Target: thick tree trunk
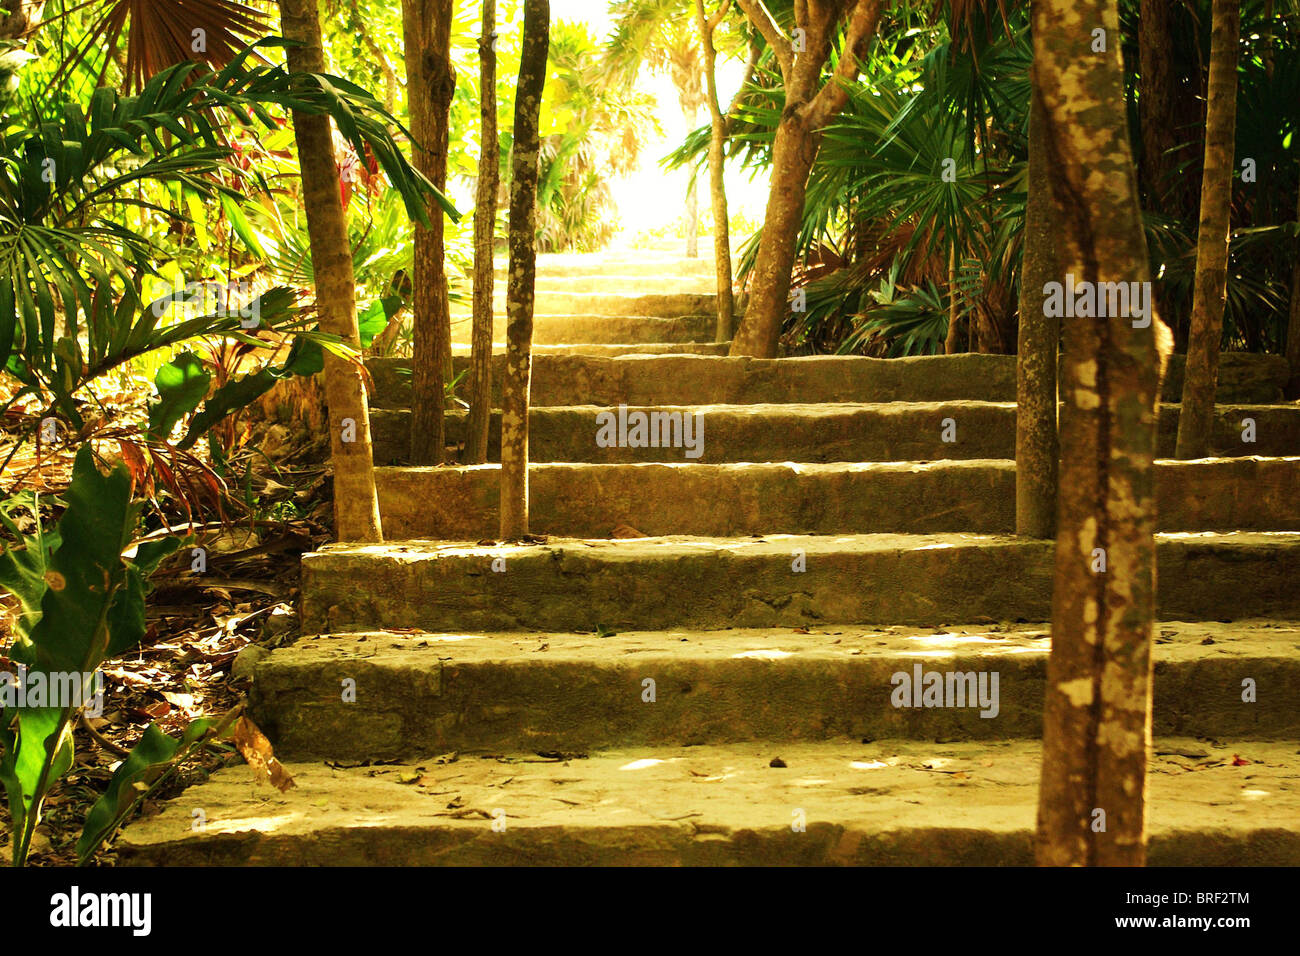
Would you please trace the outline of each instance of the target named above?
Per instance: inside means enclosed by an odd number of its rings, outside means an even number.
[[[1065,362],[1061,419],[1061,464],[1050,653],[1044,709],[1044,736],[1036,856],[1041,865],[1142,865],[1145,861],[1145,772],[1150,741],[1151,639],[1155,604],[1154,465],[1159,381],[1171,338],[1159,318],[1149,312],[1145,320],[1126,315],[1075,318],[1065,323]],[[1126,125],[1117,0],[1035,0],[1032,9],[1034,44],[1034,93],[1044,111],[1061,282],[1147,282],[1148,262]],[[1106,55],[1091,53],[1091,30],[1100,25],[1111,39]]]
[[[783,33],[762,0],[737,0],[755,30],[763,35],[779,66],[785,91],[785,105],[773,145],[769,199],[745,315],[732,343],[730,354],[775,357],[786,314],[808,177],[826,124],[842,109],[847,99],[846,85],[855,79],[879,22],[883,0],[837,0],[825,3],[795,3],[795,11],[799,42],[798,47]],[[831,76],[822,77],[836,31],[848,16],[844,48]]]
[[[1202,458],[1209,454],[1226,293],[1234,156],[1238,51],[1240,11],[1236,0],[1214,0],[1212,11],[1211,57],[1209,76],[1204,169],[1202,179],[1197,254],[1192,315],[1175,456],[1181,459]]]
[[[1057,387],[1059,320],[1046,314],[1044,286],[1056,279],[1055,234],[1051,219],[1051,182],[1045,138],[1046,130],[1041,104],[1031,97],[1029,123],[1028,194],[1026,205],[1019,304],[1017,366],[1016,497],[1016,533],[1034,538],[1049,538],[1055,535],[1059,454],[1057,423],[1058,402]]]
[[[25,40],[40,24],[45,0],[0,0],[0,40]]]
[[[430,210],[430,227],[414,226],[412,401],[410,459],[417,465],[442,464],[445,453],[445,390],[451,367],[450,322],[445,265],[443,212],[435,207]],[[445,189],[450,105],[454,90],[454,71],[450,58],[451,0],[402,0],[403,28],[413,165],[440,189]]]
[[[549,41],[549,0],[524,0],[523,46],[516,91],[509,219],[509,266],[507,282],[507,354],[503,384],[500,504],[501,537],[515,540],[528,532],[528,423],[536,254],[536,203],[539,151],[538,121],[547,68]]]
[[[733,333],[734,306],[727,198],[725,190],[725,162],[726,118],[721,111],[716,84],[716,52],[712,37],[720,18],[711,20],[706,16],[702,0],[695,0],[696,19],[704,55],[706,90],[706,103],[710,116],[710,144],[709,153],[710,195],[713,224],[717,317],[715,339],[720,342],[729,341]],[[729,2],[720,8],[723,16],[730,6]]]
[[[1170,61],[1172,42],[1170,26],[1171,14],[1171,0],[1141,0],[1139,26],[1139,61],[1140,81],[1138,107],[1142,146],[1141,179],[1151,209],[1165,211],[1165,199],[1172,159],[1167,153],[1177,145],[1178,133],[1171,119],[1173,98]]]
[[[1300,398],[1300,236],[1297,235],[1295,257],[1292,270],[1286,355],[1290,364],[1290,380],[1286,390],[1286,398],[1291,399]],[[1300,194],[1298,194],[1297,210],[1296,217],[1300,226]]]
[[[820,132],[814,132],[787,113],[777,128],[773,149],[769,195],[758,253],[750,278],[751,288],[744,318],[733,339],[729,354],[735,356],[776,357],[783,322],[789,313],[791,281],[803,213],[807,181],[821,138]]]
[[[330,120],[327,116],[292,114],[315,278],[315,294],[320,327],[359,351],[352,255],[341,197],[339,171],[335,161]],[[373,455],[364,378],[360,366],[325,352],[323,371],[334,477],[333,488],[336,534],[340,541],[377,542],[382,540],[379,510],[373,475]],[[287,64],[290,71],[317,74],[326,72],[316,0],[280,0],[283,36],[300,44],[287,48]]]
[[[491,403],[491,368],[493,339],[494,247],[497,191],[499,186],[499,143],[497,125],[495,30],[495,0],[483,0],[482,31],[479,42],[481,150],[479,165],[474,224],[474,271],[469,413],[466,460],[470,465],[486,462]]]

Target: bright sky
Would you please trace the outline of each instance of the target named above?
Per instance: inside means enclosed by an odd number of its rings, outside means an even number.
[[[636,233],[669,225],[684,216],[686,192],[690,174],[685,170],[664,171],[658,164],[659,159],[682,142],[688,130],[671,82],[666,76],[652,75],[643,69],[640,81],[642,88],[657,98],[663,136],[647,143],[639,169],[632,175],[615,180],[612,187],[627,238]],[[729,167],[726,180],[729,209],[733,222],[739,214],[752,221],[761,221],[767,197],[766,176],[759,181],[750,181],[748,174]],[[602,39],[612,31],[605,0],[551,0],[552,20],[584,21],[595,36]],[[742,82],[743,63],[737,60],[720,60],[718,66],[719,97],[725,108]],[[705,215],[709,208],[707,170],[702,168],[698,181],[700,214]],[[699,122],[705,122],[706,116],[702,111]],[[733,252],[738,244],[733,235]]]

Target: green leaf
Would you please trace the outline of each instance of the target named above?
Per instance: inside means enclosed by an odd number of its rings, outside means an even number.
[[[187,753],[191,745],[198,741],[212,726],[210,719],[203,718],[190,722],[180,738],[174,738],[161,731],[156,724],[150,724],[139,741],[118,767],[102,796],[98,799],[89,812],[75,848],[82,863],[118,828],[141,798],[172,766],[175,761]]]
[[[186,352],[159,369],[154,381],[160,396],[160,402],[149,409],[149,433],[159,439],[166,440],[180,419],[197,408],[207,394],[211,381],[211,376],[194,353]]]

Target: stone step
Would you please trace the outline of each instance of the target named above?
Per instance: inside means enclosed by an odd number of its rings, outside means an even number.
[[[851,532],[926,533],[944,532],[1013,533],[1015,529],[1015,464],[1010,459],[932,462],[680,464],[613,464],[552,463],[529,466],[530,526],[535,533],[584,538],[610,537],[618,526],[628,526],[646,535],[739,536],[758,533],[827,534]],[[1157,528],[1171,531],[1300,530],[1300,458],[1248,458],[1189,461],[1160,460],[1156,463]],[[499,465],[428,468],[384,467],[375,472],[385,535],[394,540],[417,539],[477,540],[496,536],[499,528]]]
[[[944,744],[884,740],[625,749],[554,760],[527,753],[348,768],[315,763],[287,765],[298,786],[285,793],[257,784],[245,765],[220,771],[156,814],[131,825],[115,845],[122,863],[133,865],[264,865],[295,866],[384,865],[1031,865],[1041,761],[1039,744],[1027,741]],[[1158,738],[1151,762],[1147,797],[1150,865],[1300,865],[1300,757],[1292,743],[1204,743],[1188,738]],[[194,828],[195,807],[204,808],[205,825]]]
[[[396,628],[448,631],[642,629],[813,626],[847,623],[942,625],[959,621],[1045,620],[1050,614],[1053,542],[971,534],[794,536],[772,534],[762,538],[669,537],[613,540],[551,539],[539,544],[440,544],[433,542],[331,545],[302,557],[303,633],[352,632]],[[1300,618],[1300,533],[1163,534],[1158,536],[1159,616],[1173,620],[1231,620],[1253,617]]]
[[[538,282],[555,278],[612,276],[639,276],[656,277],[693,276],[713,278],[716,272],[710,244],[709,254],[694,258],[689,258],[680,253],[642,250],[595,254],[583,253],[562,253],[540,254],[537,258],[536,266]],[[494,264],[494,273],[498,281],[504,282],[507,276],[508,260],[499,257]]]
[[[599,344],[686,342],[713,343],[716,329],[716,317],[709,315],[688,315],[661,317],[637,314],[598,314],[558,310],[553,313],[537,313],[534,318],[534,345],[562,345],[566,343]],[[472,323],[470,317],[453,315],[451,326],[453,345],[468,345],[472,336]],[[497,342],[506,342],[506,316],[499,312],[494,319],[493,339]]]
[[[701,292],[673,292],[559,291],[537,288],[535,292],[534,307],[535,315],[574,314],[617,316],[648,316],[668,318],[686,316],[706,315],[716,319],[716,293],[712,290]],[[498,283],[494,300],[494,310],[501,319],[506,316],[506,290]],[[473,313],[467,300],[452,303],[453,322],[457,317],[466,318]],[[738,303],[738,311],[743,307]]]
[[[251,702],[253,718],[272,740],[281,759],[388,760],[461,752],[529,750],[580,751],[605,747],[686,746],[758,740],[783,741],[877,738],[964,740],[1040,738],[1049,641],[1047,625],[967,626],[948,628],[818,628],[565,634],[446,634],[378,632],[311,637],[275,651],[258,665]],[[1154,733],[1220,739],[1296,739],[1300,732],[1300,623],[1254,621],[1230,623],[1159,622],[1154,650]],[[953,677],[953,700],[933,699],[927,708],[919,692],[930,672],[966,674],[976,679]],[[1242,702],[1243,680],[1255,681],[1257,702]],[[900,698],[905,674],[918,696]],[[341,701],[343,686],[355,687],[355,700]]]
[[[725,356],[730,346],[729,342],[665,342],[661,343],[598,343],[533,345],[534,363],[539,356],[567,355],[611,358],[623,355],[673,355],[684,354]],[[393,363],[392,380],[386,382],[386,388],[404,389],[405,402],[409,403],[409,384],[410,370],[409,359],[385,359],[372,359],[366,363],[373,371],[378,363]],[[457,371],[468,368],[471,351],[469,343],[453,343],[453,356]],[[493,342],[494,375],[498,375],[503,367],[506,345],[504,341]],[[404,381],[397,381],[399,374]]]
[[[913,402],[868,404],[742,405],[633,407],[623,411],[594,406],[541,406],[530,409],[530,460],[534,462],[638,463],[819,462],[925,461],[1014,458],[1015,451],[1015,406],[1011,403],[973,402]],[[1281,457],[1300,454],[1300,405],[1216,406],[1212,447],[1216,455]],[[370,413],[375,460],[380,465],[405,463],[409,439],[409,411],[378,408]],[[1176,448],[1178,406],[1161,407],[1157,454],[1171,458]],[[447,441],[453,447],[464,443],[466,417],[463,410],[448,414]],[[499,414],[494,414],[489,436],[489,459],[499,459]],[[627,445],[618,445],[620,419],[627,420]],[[629,447],[633,441],[650,442],[652,434],[661,447]],[[1246,420],[1253,422],[1253,442],[1244,441]],[[686,416],[691,416],[691,435],[685,433]],[[641,432],[634,431],[638,417],[644,422]],[[603,425],[613,420],[613,432]]]
[[[710,294],[716,292],[716,278],[711,270],[702,274],[680,273],[629,274],[608,270],[599,274],[558,275],[551,273],[538,273],[534,290],[538,293],[595,293],[625,295],[642,294]],[[506,284],[503,272],[494,284],[494,295],[498,306],[504,307]],[[470,311],[463,304],[462,311]]]
[[[1015,356],[969,354],[888,359],[818,356],[768,360],[714,355],[624,356],[539,354],[534,360],[531,405],[683,405],[927,401],[1016,401]],[[1219,403],[1259,404],[1275,402],[1290,370],[1284,358],[1230,353],[1223,355],[1217,397]],[[372,405],[399,408],[409,403],[409,378],[398,371],[409,366],[409,359],[377,359],[367,362],[377,386]],[[1175,355],[1162,392],[1165,402],[1180,401],[1183,357]],[[713,338],[712,319],[703,317],[687,321],[697,341],[708,342]],[[593,317],[570,340],[614,342],[589,338],[605,328]],[[679,341],[675,336],[657,339],[623,338],[622,342]],[[463,337],[467,342],[469,325],[465,321]]]

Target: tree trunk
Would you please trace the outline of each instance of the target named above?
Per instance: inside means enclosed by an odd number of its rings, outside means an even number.
[[[704,55],[706,90],[706,104],[709,111],[711,132],[709,153],[710,195],[713,224],[716,288],[717,321],[715,339],[720,342],[730,341],[733,333],[734,306],[727,198],[725,190],[725,161],[726,119],[721,111],[716,84],[716,52],[712,37],[720,16],[711,21],[705,14],[703,0],[695,0],[696,19]],[[721,12],[724,16],[730,6],[729,2],[722,6]]]
[[[445,391],[451,368],[450,322],[444,247],[444,219],[441,209],[430,209],[430,227],[414,225],[412,401],[410,459],[416,465],[442,464],[445,453]],[[454,90],[454,71],[450,58],[451,0],[402,0],[404,45],[413,165],[440,189],[446,186],[449,110]]]
[[[1290,366],[1290,380],[1286,390],[1286,398],[1291,399],[1300,398],[1300,234],[1295,241],[1296,246],[1291,279],[1291,283],[1286,353]],[[1300,193],[1298,193],[1296,219],[1300,227]]]
[[[699,253],[698,244],[699,223],[698,206],[698,178],[693,176],[689,181],[685,204],[686,208],[686,254],[687,258],[698,258]]]
[[[776,357],[783,322],[789,313],[790,288],[804,206],[807,181],[821,138],[820,132],[813,132],[788,113],[777,128],[773,149],[769,195],[758,253],[750,278],[751,290],[744,317],[728,351],[731,356]]]
[[[509,265],[507,283],[507,354],[503,384],[500,498],[501,537],[510,541],[528,533],[528,423],[536,254],[536,204],[539,152],[538,121],[547,68],[549,41],[549,0],[524,0],[523,45],[516,91],[509,219]]]
[[[957,258],[956,245],[952,244],[950,248],[948,271],[949,301],[948,314],[948,326],[944,347],[946,355],[956,354],[959,348],[958,338],[959,332],[960,307],[957,283]]]
[[[335,162],[330,118],[323,115],[305,115],[295,112],[292,117],[301,172],[302,199],[306,214],[315,279],[316,304],[321,330],[338,336],[347,344],[360,352],[352,257],[341,196],[339,171]],[[379,542],[382,538],[378,501],[373,476],[373,454],[363,372],[359,365],[325,352],[323,372],[331,445],[336,536],[340,541]],[[280,0],[283,36],[300,44],[286,48],[289,71],[318,74],[326,72],[316,0]]]
[[[1226,293],[1234,156],[1238,49],[1240,10],[1236,0],[1214,0],[1212,11],[1211,57],[1209,77],[1204,168],[1202,179],[1193,307],[1175,455],[1180,459],[1203,458],[1209,454]]]
[[[1016,533],[1028,537],[1051,538],[1056,530],[1056,495],[1059,460],[1057,375],[1059,342],[1059,319],[1046,315],[1044,286],[1056,279],[1055,234],[1051,220],[1051,181],[1046,148],[1043,109],[1035,98],[1030,98],[1029,121],[1028,194],[1026,204],[1019,303],[1017,363],[1016,468]]]
[[[1171,0],[1141,0],[1139,24],[1139,60],[1140,84],[1138,102],[1139,121],[1143,151],[1140,173],[1149,208],[1166,212],[1165,198],[1172,159],[1167,153],[1177,145],[1178,133],[1171,120],[1173,99],[1170,62],[1172,39],[1170,26]]]
[[[730,354],[775,357],[786,314],[807,182],[826,125],[847,102],[847,85],[855,80],[879,22],[883,0],[855,0],[821,4],[795,3],[795,10],[800,42],[797,49],[780,29],[762,0],[737,0],[753,27],[764,36],[779,66],[785,91],[785,105],[773,144],[769,198],[745,315],[732,343]],[[823,79],[833,37],[848,15],[844,48],[830,76]]]
[[[475,207],[473,307],[470,384],[470,407],[465,460],[471,465],[486,462],[491,403],[491,371],[493,336],[494,248],[497,192],[499,184],[499,143],[497,125],[495,30],[495,0],[483,0],[481,37],[479,42],[481,149]]]
[[[25,40],[40,24],[45,0],[0,0],[0,40],[9,40],[14,41]]]
[[[1151,640],[1155,603],[1154,468],[1159,382],[1171,338],[1160,319],[1148,311],[1146,322],[1124,315],[1066,321],[1058,524],[1036,854],[1039,865],[1142,865],[1145,861],[1145,771],[1150,742]],[[1034,95],[1043,111],[1060,268],[1078,282],[1147,282],[1149,267],[1127,132],[1117,0],[1036,0],[1032,6]],[[1091,53],[1093,25],[1104,27],[1110,40],[1107,54]]]

